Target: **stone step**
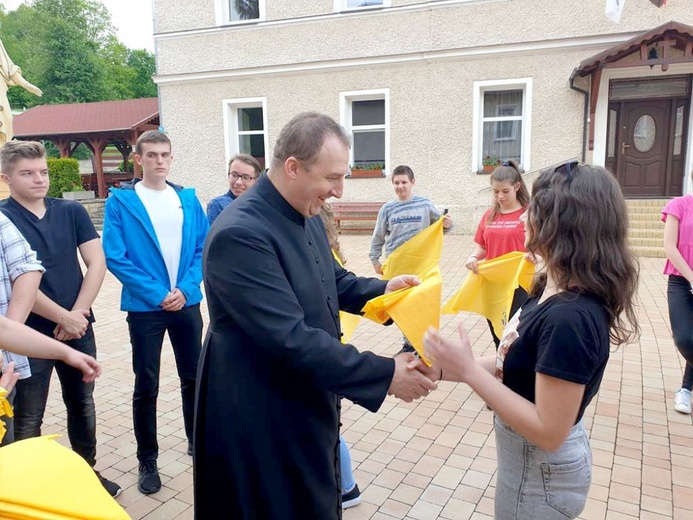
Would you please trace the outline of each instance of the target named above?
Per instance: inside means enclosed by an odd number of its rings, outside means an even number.
[[[663,230],[664,228],[664,223],[660,221],[650,220],[651,221],[630,220],[629,224],[629,228],[632,229]]]
[[[629,219],[633,221],[659,221],[661,218],[661,211],[654,212],[650,212],[630,211],[629,214]]]
[[[663,227],[655,229],[642,229],[633,227],[632,222],[628,234],[628,238],[655,238],[659,240],[663,240],[664,235],[664,231]]]
[[[661,199],[626,199],[626,204],[630,210],[632,207],[656,207],[660,209],[664,207],[671,199],[667,198]]]
[[[633,247],[650,247],[657,248],[655,247],[663,248],[663,239],[659,238],[648,238],[632,237],[628,237],[628,243]]]
[[[640,246],[632,247],[633,253],[637,256],[647,258],[666,258],[663,247],[654,247]]]

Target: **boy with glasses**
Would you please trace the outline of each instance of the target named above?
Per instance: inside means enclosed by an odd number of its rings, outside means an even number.
[[[229,191],[225,194],[214,198],[209,201],[207,208],[207,215],[208,217],[210,226],[226,206],[227,206],[254,184],[259,176],[262,169],[261,165],[253,156],[246,154],[237,154],[230,159],[228,173]]]

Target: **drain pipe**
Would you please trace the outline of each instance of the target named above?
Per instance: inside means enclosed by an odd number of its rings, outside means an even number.
[[[587,138],[589,119],[589,91],[580,88],[574,85],[574,80],[577,72],[576,68],[570,76],[570,88],[573,90],[583,94],[584,98],[583,119],[583,132],[582,147],[581,162],[585,162],[586,158]]]

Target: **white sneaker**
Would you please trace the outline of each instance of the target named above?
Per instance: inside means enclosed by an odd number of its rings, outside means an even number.
[[[691,390],[682,388],[677,391],[675,398],[675,410],[681,413],[686,414],[691,414],[691,398],[692,394]]]

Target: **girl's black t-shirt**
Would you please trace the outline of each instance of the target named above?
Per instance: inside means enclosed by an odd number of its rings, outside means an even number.
[[[608,311],[600,299],[592,295],[566,291],[547,298],[543,303],[538,304],[539,296],[528,299],[507,325],[499,346],[496,364],[496,375],[506,386],[535,404],[535,372],[586,386],[576,422],[580,421],[586,408],[598,391],[610,353],[609,326]]]

